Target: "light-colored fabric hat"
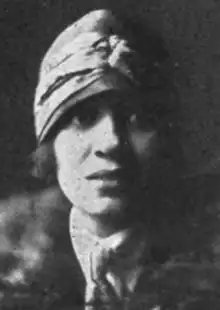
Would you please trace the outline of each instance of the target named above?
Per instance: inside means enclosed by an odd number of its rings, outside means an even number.
[[[87,14],[64,30],[57,38],[49,49],[42,61],[39,73],[39,82],[36,89],[34,105],[35,129],[38,143],[42,142],[62,115],[71,107],[92,95],[100,93],[104,91],[114,89],[119,90],[138,86],[138,82],[133,69],[138,58],[137,52],[132,49],[125,37],[120,34],[122,27],[110,11],[106,10],[96,10]]]

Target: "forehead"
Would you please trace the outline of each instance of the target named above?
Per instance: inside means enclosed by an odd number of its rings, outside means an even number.
[[[106,91],[89,97],[80,102],[70,109],[69,111],[72,116],[77,115],[81,110],[85,113],[93,110],[93,108],[97,110],[103,110],[108,109],[113,111],[120,110],[120,113],[126,113],[130,110],[138,110],[146,114],[151,114],[165,115],[170,112],[171,109],[167,93],[163,90],[155,89],[149,90],[145,92],[142,92],[134,88],[121,91],[115,90]]]
[[[111,109],[113,110],[118,108],[119,107],[125,108],[125,109],[129,107],[134,107],[143,104],[144,100],[144,97],[140,95],[137,91],[132,90],[122,91],[114,91],[110,90],[112,91],[106,91],[102,93],[92,96],[80,102],[74,107],[71,109],[73,114],[78,110],[82,109],[84,110],[88,110],[88,111],[93,107],[97,109]]]

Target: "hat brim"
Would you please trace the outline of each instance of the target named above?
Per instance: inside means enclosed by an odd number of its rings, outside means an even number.
[[[55,125],[62,116],[74,106],[79,104],[86,99],[97,94],[97,95],[104,92],[113,90],[122,92],[130,90],[135,87],[134,83],[123,75],[119,73],[111,72],[112,73],[105,74],[101,76],[94,81],[92,83],[81,90],[79,92],[70,94],[65,100],[61,101],[56,110],[54,110],[41,132],[39,136],[38,143],[42,143],[51,132]]]

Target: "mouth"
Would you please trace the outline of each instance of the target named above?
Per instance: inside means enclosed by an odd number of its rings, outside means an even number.
[[[111,181],[116,181],[120,183],[122,181],[128,180],[128,174],[127,170],[120,168],[119,169],[111,170],[102,170],[94,173],[86,177],[87,180],[94,180]]]
[[[112,170],[101,170],[87,176],[86,179],[89,181],[95,182],[96,188],[99,193],[100,196],[117,197],[128,197],[136,192],[138,182],[137,181],[137,175],[133,173],[132,169],[128,167],[124,168],[123,166],[123,168],[119,168]]]

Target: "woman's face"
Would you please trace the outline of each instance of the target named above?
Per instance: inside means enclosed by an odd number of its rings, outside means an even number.
[[[119,214],[130,208],[135,208],[142,202],[143,188],[143,181],[145,184],[145,191],[147,186],[147,180],[155,158],[158,147],[158,134],[154,126],[152,115],[148,108],[148,103],[136,95],[122,94],[111,91],[92,97],[85,101],[80,103],[71,111],[67,112],[67,119],[65,127],[62,128],[56,136],[54,142],[54,148],[57,165],[57,173],[58,181],[63,192],[74,206],[81,209],[87,213],[95,215],[102,214]]]

